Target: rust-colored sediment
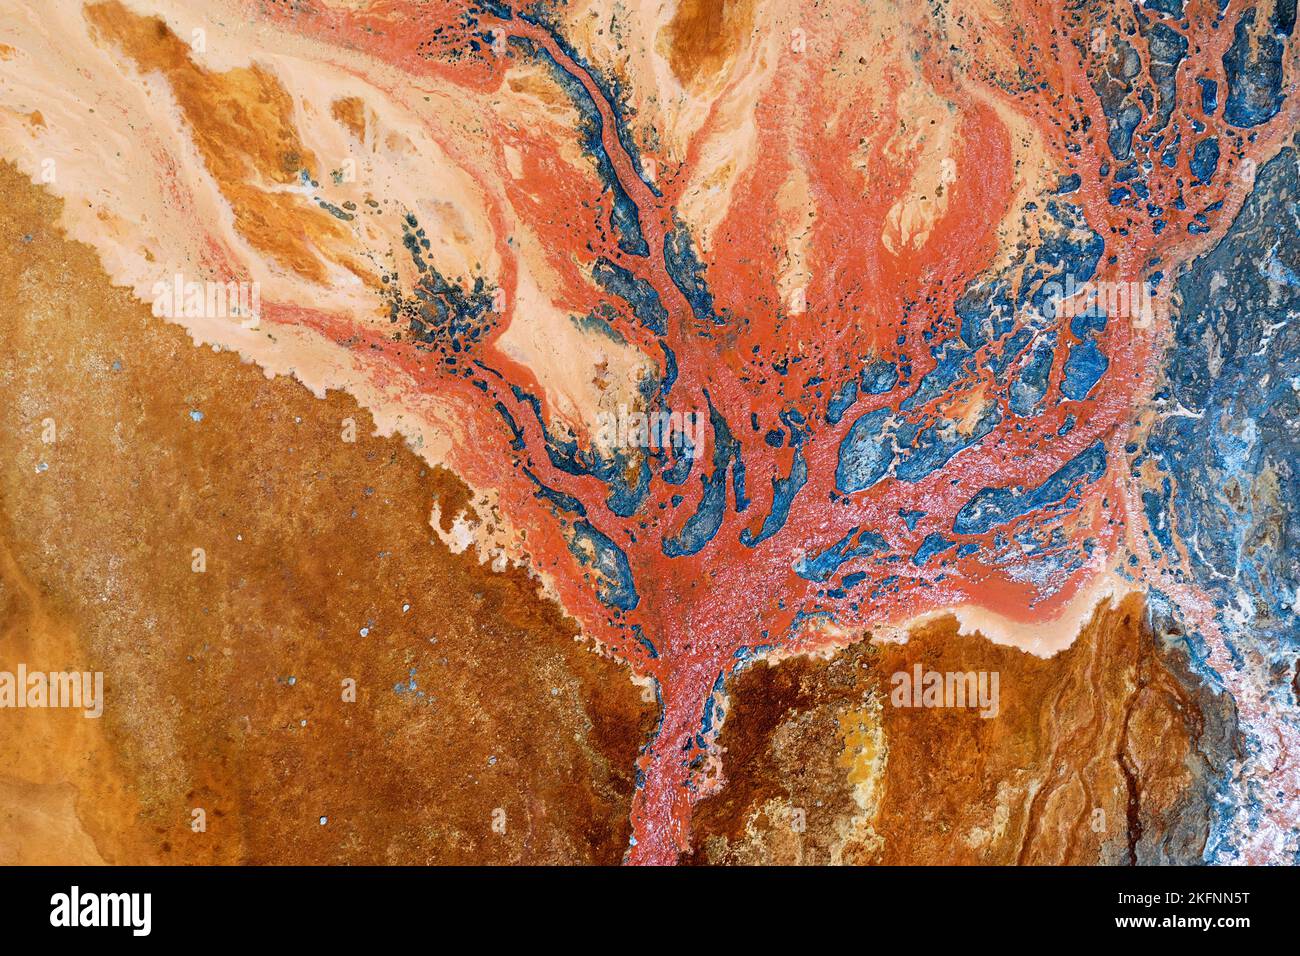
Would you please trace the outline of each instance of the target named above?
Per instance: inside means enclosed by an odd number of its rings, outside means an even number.
[[[327,213],[307,206],[299,196],[272,188],[298,182],[302,171],[319,169],[317,159],[303,146],[293,121],[293,101],[274,74],[257,65],[217,74],[194,63],[189,46],[172,32],[161,18],[139,16],[115,0],[88,6],[84,15],[105,42],[118,44],[143,74],[159,73],[165,76],[192,131],[199,153],[230,205],[238,231],[252,246],[308,279],[323,282],[326,274],[312,249],[346,241],[347,231]],[[336,259],[365,279],[369,272],[342,255]]]
[[[654,713],[624,666],[594,652],[523,572],[494,573],[434,540],[427,518],[436,495],[453,514],[466,491],[451,474],[432,471],[397,439],[373,438],[368,414],[339,392],[319,401],[294,381],[266,376],[234,354],[195,348],[186,334],[109,284],[93,252],[58,233],[58,202],[0,163],[0,247],[7,251],[0,278],[0,573],[0,669],[103,670],[107,701],[102,719],[56,710],[7,710],[0,714],[0,863],[392,863],[619,862],[627,848],[635,760]],[[194,548],[205,549],[206,571],[192,571]],[[343,680],[356,680],[356,702],[343,701]],[[356,443],[341,440],[347,418],[356,420]],[[206,813],[206,832],[191,829],[196,807]],[[41,442],[46,419],[53,419],[56,441]]]
[[[1212,755],[1231,753],[1236,730],[1231,704],[1192,684],[1162,635],[1153,635],[1140,597],[1129,597],[1116,606],[1102,606],[1071,648],[1047,660],[960,633],[950,617],[914,630],[907,644],[858,643],[827,659],[803,657],[755,665],[730,681],[730,708],[720,737],[726,786],[695,808],[692,861],[698,863],[1062,864],[1198,863],[1208,834],[1211,783],[1225,768],[1211,766]],[[998,671],[1000,713],[986,720],[975,709],[899,708],[890,704],[891,675],[920,663],[924,671]]]
[[[660,52],[666,56],[678,80],[687,86],[697,86],[712,80],[736,53],[753,27],[755,0],[683,0],[677,5],[672,21],[662,32],[658,41]]]
[[[358,141],[363,141],[365,137],[366,124],[365,117],[365,103],[358,97],[343,97],[333,101],[331,105],[331,115],[337,120],[345,125]]]

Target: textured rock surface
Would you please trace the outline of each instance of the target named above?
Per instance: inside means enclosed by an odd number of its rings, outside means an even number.
[[[1140,600],[1100,609],[1070,649],[1046,661],[958,632],[951,618],[915,630],[907,644],[857,644],[826,659],[803,657],[756,665],[740,673],[728,688],[733,702],[719,739],[726,785],[695,810],[695,863],[1169,864],[1199,862],[1209,836],[1214,789],[1234,758],[1237,728],[1230,698],[1212,693],[1189,673],[1174,636],[1152,634]],[[1001,708],[993,720],[971,710],[897,708],[890,704],[891,675],[920,665],[927,671],[999,671]]]

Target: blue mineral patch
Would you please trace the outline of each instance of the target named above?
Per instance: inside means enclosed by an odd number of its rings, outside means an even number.
[[[1014,414],[1025,417],[1033,415],[1040,409],[1041,403],[1047,392],[1054,355],[1056,333],[1048,333],[1036,342],[1029,356],[1010,388],[1009,405]]]
[[[1006,335],[1014,326],[1015,303],[1011,299],[1010,284],[999,276],[986,281],[972,282],[955,304],[954,311],[960,322],[960,343],[970,350],[978,349],[996,338]],[[960,361],[961,356],[954,355],[953,359]],[[938,365],[944,365],[941,358]]]
[[[856,403],[858,396],[858,381],[850,379],[834,392],[827,405],[826,419],[831,424],[838,424],[841,420],[844,413]]]
[[[1223,116],[1226,121],[1237,127],[1251,128],[1267,121],[1280,111],[1285,95],[1282,91],[1285,39],[1293,33],[1295,21],[1295,0],[1279,0],[1269,25],[1255,31],[1257,9],[1252,7],[1243,12],[1236,23],[1233,42],[1222,58],[1227,81],[1227,93]]]
[[[755,535],[747,528],[741,531],[740,541],[747,546],[753,547],[780,531],[788,519],[789,511],[795,497],[807,482],[808,471],[802,448],[796,446],[789,476],[782,478],[776,477],[772,478],[773,494],[773,504],[771,510],[764,520],[759,532]]]
[[[618,345],[627,345],[626,340],[613,324],[618,319],[617,312],[606,304],[602,304],[585,315],[581,316],[570,316],[571,320],[578,329],[585,333],[593,333],[611,341]]]
[[[888,542],[880,535],[874,532],[855,527],[838,542],[812,558],[801,558],[794,563],[795,572],[807,580],[818,583],[826,582],[844,563],[857,558],[868,557],[877,552],[889,550]]]
[[[1206,115],[1213,114],[1218,108],[1218,84],[1215,80],[1201,76],[1197,81],[1201,91],[1201,102],[1202,110]]]
[[[409,214],[402,220],[403,242],[418,272],[418,277],[410,296],[403,294],[394,283],[389,283],[385,293],[388,302],[390,322],[406,321],[408,334],[420,345],[436,348],[444,353],[465,353],[482,340],[493,324],[493,292],[481,275],[467,286],[447,279],[423,258],[430,244],[414,215]]]
[[[1074,203],[1052,199],[1045,206],[1050,218],[1039,232],[1039,239],[1027,262],[1017,264],[1004,275],[986,276],[972,283],[958,300],[954,310],[960,320],[960,342],[973,351],[999,341],[1016,329],[1017,319],[1029,306],[1044,320],[1054,320],[1061,293],[1062,276],[1069,276],[1077,283],[1088,282],[1094,275],[1105,248],[1104,240],[1087,222],[1082,209]],[[1016,356],[1014,348],[1004,351],[1004,361],[1008,362]]]
[[[624,453],[620,451],[611,458],[608,468],[594,469],[594,473],[605,481],[610,490],[606,500],[606,507],[613,513],[621,517],[629,517],[637,512],[649,492],[651,473],[648,461],[643,458],[634,466],[629,464]]]
[[[559,510],[580,516],[585,517],[587,513],[585,506],[576,498],[546,486],[529,468],[523,468],[523,473],[535,484],[537,497],[548,500]]]
[[[1171,483],[1167,477],[1161,481],[1159,491],[1147,491],[1142,494],[1143,506],[1147,519],[1148,528],[1161,548],[1167,551],[1174,548],[1169,504],[1172,488]]]
[[[639,645],[645,650],[648,657],[653,660],[659,658],[659,653],[655,645],[649,638],[645,636],[643,628],[638,624],[634,624],[631,628],[634,638]]]
[[[849,493],[865,490],[873,485],[887,473],[894,456],[893,441],[889,426],[893,422],[890,408],[883,408],[862,415],[854,423],[840,445],[836,475],[836,486],[841,492]]]
[[[597,597],[607,606],[626,611],[634,610],[640,602],[626,553],[608,537],[585,520],[580,520],[571,526],[567,533],[568,546],[572,554],[581,564],[594,570],[597,576],[596,585]]]
[[[1152,534],[1167,550],[1172,540],[1165,527],[1172,517],[1199,586],[1218,597],[1221,608],[1250,609],[1245,630],[1228,629],[1230,643],[1241,648],[1247,642],[1273,653],[1295,654],[1300,635],[1294,603],[1300,576],[1295,550],[1295,503],[1300,500],[1300,327],[1300,286],[1286,279],[1300,274],[1300,173],[1295,146],[1289,146],[1260,168],[1251,194],[1219,244],[1192,263],[1176,282],[1178,310],[1171,315],[1173,338],[1166,361],[1166,413],[1148,440],[1148,449],[1173,482],[1162,481],[1143,502]]]
[[[741,510],[743,491],[743,472],[739,472],[739,443],[735,440],[725,419],[709,400],[710,422],[714,433],[713,452],[713,470],[708,476],[701,476],[703,495],[698,508],[685,522],[677,535],[663,540],[661,549],[666,556],[675,557],[695,554],[711,541],[720,528],[725,514],[727,495],[727,473],[730,465],[733,473],[733,488],[737,501],[737,510]]]
[[[1090,300],[1084,309],[1070,319],[1070,332],[1079,341],[1070,345],[1063,369],[1061,391],[1064,398],[1083,401],[1108,369],[1109,360],[1096,342],[1097,335],[1105,330],[1109,317],[1095,301]]]
[[[900,408],[905,411],[916,409],[948,393],[956,385],[976,370],[976,359],[969,346],[960,340],[948,340],[931,350],[936,360],[935,366],[921,378],[915,391],[900,403]],[[982,334],[975,341],[982,343],[987,340],[987,336]]]
[[[1060,391],[1068,400],[1084,400],[1100,380],[1109,366],[1109,360],[1093,339],[1089,337],[1082,342],[1072,345],[1064,365]]]
[[[644,171],[644,165],[630,128],[627,117],[635,112],[629,104],[629,98],[616,77],[607,76],[581,55],[579,51],[568,42],[558,22],[560,18],[546,9],[542,3],[534,3],[527,11],[521,14],[521,19],[540,27],[548,32],[562,52],[582,70],[597,89],[609,108],[614,121],[615,132],[621,148],[628,157],[639,178],[658,196],[663,195]]]
[[[911,558],[911,563],[916,566],[923,566],[933,557],[952,547],[955,542],[949,539],[939,532],[933,532],[925,537]]]
[[[663,397],[667,398],[679,374],[676,356],[672,349],[661,341],[660,345],[664,354],[665,368],[661,384],[661,393]]]
[[[898,462],[894,473],[899,480],[911,483],[919,482],[943,466],[960,452],[975,445],[992,432],[1002,419],[1002,412],[998,402],[986,402],[970,430],[959,429],[957,422],[946,418],[939,418],[925,425],[908,422],[900,425],[897,430]]]
[[[1132,145],[1133,135],[1142,117],[1142,109],[1135,104],[1127,103],[1119,109],[1112,123],[1112,128],[1108,138],[1108,147],[1117,160],[1128,160],[1132,155]]]
[[[859,383],[863,393],[879,395],[889,393],[899,381],[899,369],[895,363],[878,359],[872,361],[864,367],[859,377]]]
[[[1290,735],[1298,731],[1294,678],[1300,635],[1295,605],[1300,566],[1296,559],[1296,502],[1300,500],[1300,431],[1295,424],[1300,418],[1300,287],[1286,279],[1300,273],[1300,166],[1295,146],[1287,146],[1258,170],[1254,188],[1218,245],[1189,265],[1175,283],[1173,338],[1165,359],[1165,383],[1157,397],[1157,409],[1164,412],[1139,455],[1150,454],[1165,474],[1142,492],[1148,534],[1180,576],[1186,575],[1213,600],[1214,620],[1227,654],[1226,667],[1258,687]],[[1225,779],[1217,796],[1205,861],[1237,861],[1234,819],[1251,819],[1274,795],[1266,776]],[[1223,677],[1213,670],[1204,635],[1181,620],[1179,603],[1152,592],[1152,609],[1177,623],[1191,668],[1213,688],[1222,687]],[[1274,740],[1261,740],[1251,722],[1243,722],[1243,751],[1254,762]]]
[[[665,482],[671,485],[681,485],[686,481],[692,470],[695,459],[695,448],[689,436],[682,434],[682,446],[676,450],[676,457],[671,466],[664,469],[660,475]]]
[[[654,286],[648,281],[637,276],[627,269],[601,256],[593,265],[593,278],[606,290],[624,300],[644,327],[658,335],[664,335],[667,330],[667,313]]]
[[[1157,91],[1157,107],[1155,120],[1150,131],[1157,132],[1167,127],[1176,103],[1176,91],[1177,71],[1188,50],[1188,39],[1162,22],[1152,26],[1147,37],[1150,55],[1149,73]]]
[[[915,388],[899,404],[897,417],[888,408],[861,415],[841,442],[835,485],[844,494],[867,489],[891,471],[901,481],[917,483],[990,434],[1004,417],[1000,402],[987,402],[970,428],[929,409],[932,404],[955,394],[977,377],[982,364],[994,372],[998,384],[1004,385],[1012,367],[1029,351],[1008,388],[1008,408],[1021,417],[1033,414],[1045,396],[1057,340],[1046,324],[1054,319],[1063,290],[1060,276],[1069,276],[1079,284],[1092,278],[1105,248],[1102,237],[1088,226],[1080,206],[1053,198],[1046,205],[1048,216],[1027,262],[1018,263],[1004,275],[988,274],[970,282],[954,306],[960,334],[930,347],[934,364],[920,377]],[[896,384],[898,367],[877,363],[860,377],[857,389],[841,387],[828,402],[828,421],[837,422],[862,391],[888,390]],[[1085,396],[1105,370],[1106,360],[1094,342],[1074,356],[1069,388]]]
[[[1033,329],[1026,326],[1016,330],[1014,334],[1003,342],[1001,350],[990,355],[987,361],[988,367],[994,371],[996,379],[1000,383],[1005,382],[1005,374],[1033,339],[1035,334]]]
[[[1108,315],[1104,312],[1100,303],[1094,300],[1090,300],[1089,304],[1078,313],[1071,318],[1069,326],[1071,332],[1077,339],[1082,340],[1091,333],[1104,331],[1108,323]]]
[[[926,517],[928,512],[922,510],[906,509],[899,509],[898,513],[899,517],[903,519],[905,525],[909,531],[914,531],[920,519]]]
[[[1217,170],[1220,156],[1219,142],[1217,137],[1208,137],[1198,142],[1194,148],[1190,166],[1191,171],[1200,183],[1209,183]]]
[[[995,527],[1007,523],[1037,510],[1060,507],[1079,485],[1094,482],[1104,474],[1107,460],[1105,445],[1099,440],[1061,467],[1038,486],[1027,489],[1019,487],[983,488],[958,512],[952,529],[958,534],[971,535],[983,534]]]
[[[543,432],[547,457],[553,467],[567,474],[591,476],[603,482],[609,490],[606,505],[611,512],[621,517],[631,516],[639,509],[648,494],[651,475],[649,464],[644,458],[634,461],[621,449],[607,454],[594,448],[588,451],[580,448],[577,441],[550,428],[543,418],[540,401],[517,386],[511,386],[515,397],[530,409]],[[523,445],[522,432],[506,410],[499,408],[515,435],[515,444]]]
[[[664,237],[664,253],[665,265],[672,281],[685,297],[698,321],[720,324],[724,321],[715,313],[713,298],[704,278],[704,267],[698,258],[692,238],[685,225],[679,223]]]

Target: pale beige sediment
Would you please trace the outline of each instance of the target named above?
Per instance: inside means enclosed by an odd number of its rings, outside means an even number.
[[[90,27],[81,2],[62,0],[36,11],[26,4],[7,2],[0,39],[11,52],[0,64],[0,154],[38,183],[49,159],[55,172],[44,185],[67,201],[62,220],[70,236],[95,247],[112,279],[151,303],[157,283],[238,279],[258,283],[264,316],[255,330],[224,317],[174,317],[198,343],[235,351],[272,374],[291,374],[317,394],[344,388],[372,410],[382,434],[402,433],[429,463],[457,466],[457,449],[470,440],[455,409],[378,358],[354,352],[307,328],[273,321],[276,305],[304,306],[347,327],[386,336],[392,333],[376,277],[394,270],[408,290],[416,275],[401,241],[401,216],[412,211],[432,244],[424,257],[452,281],[500,280],[502,266],[489,205],[499,204],[517,251],[520,301],[507,304],[505,350],[537,375],[548,403],[578,432],[590,428],[600,407],[636,402],[637,370],[648,363],[635,348],[577,328],[539,238],[523,227],[503,193],[509,162],[495,145],[503,129],[518,128],[563,144],[558,157],[588,178],[595,175],[571,141],[572,107],[539,66],[519,64],[525,95],[476,94],[431,79],[416,81],[372,57],[267,26],[236,4],[130,3],[128,15],[157,16],[181,39],[204,29],[202,51],[191,47],[190,59],[214,76],[254,67],[267,71],[292,99],[294,129],[321,168],[311,170],[319,185],[253,183],[270,194],[293,195],[302,219],[328,222],[314,256],[322,281],[315,281],[249,244],[194,139],[192,123],[160,72],[141,73],[116,43]],[[354,222],[341,224],[316,207],[315,198],[355,205]],[[333,115],[339,99],[354,100],[365,127]],[[612,374],[596,382],[588,356],[608,361]],[[43,126],[28,121],[35,108],[45,117]]]

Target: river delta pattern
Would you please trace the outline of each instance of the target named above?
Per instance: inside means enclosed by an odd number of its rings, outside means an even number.
[[[134,863],[1295,863],[1300,857],[1300,684],[1295,521],[1300,413],[1300,172],[1294,0],[867,2],[855,0],[548,1],[0,0],[0,444],[0,669],[103,671],[102,719],[51,709],[0,709],[0,861]],[[898,680],[933,673],[997,678],[996,707],[914,706]]]

